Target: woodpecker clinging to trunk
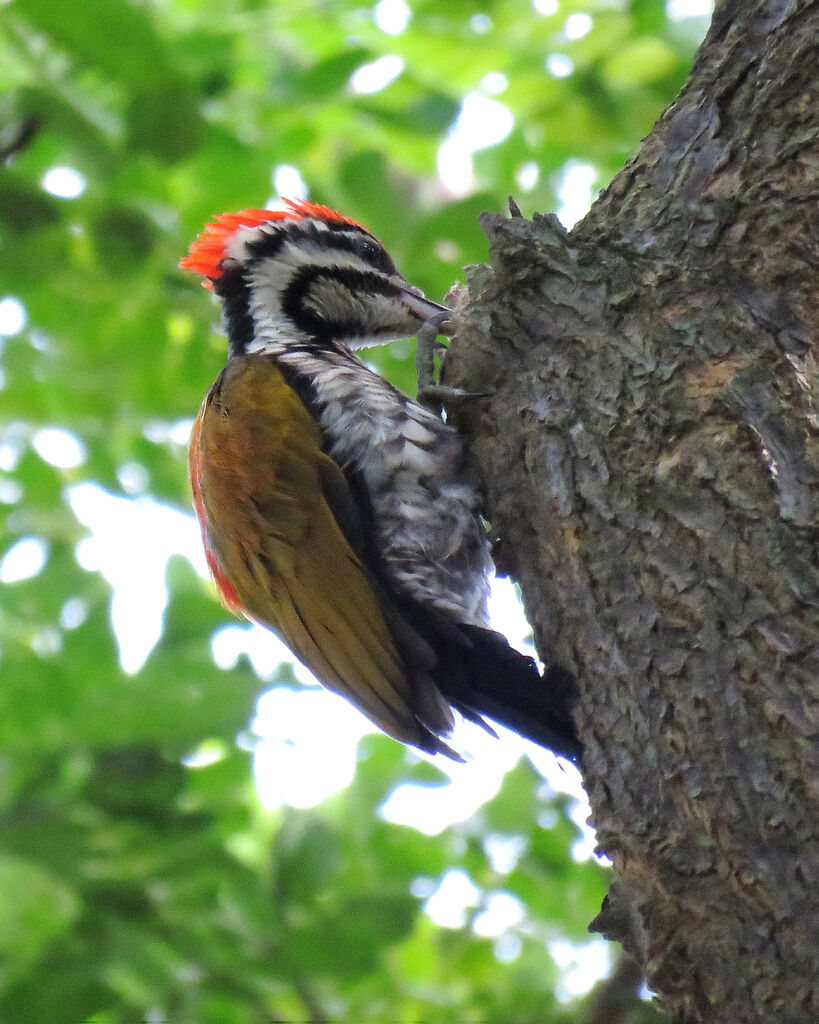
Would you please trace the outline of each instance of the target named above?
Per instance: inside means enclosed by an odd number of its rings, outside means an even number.
[[[455,430],[368,368],[351,350],[412,335],[434,317],[439,324],[448,311],[407,283],[377,239],[359,225],[320,205],[289,200],[285,211],[248,210],[219,217],[196,239],[181,266],[201,273],[221,301],[229,348],[228,363],[206,396],[193,429],[189,464],[195,506],[210,567],[225,606],[271,628],[325,686],[345,696],[389,735],[426,751],[455,755],[443,740],[453,727],[452,707],[475,722],[485,715],[572,759],[579,757],[579,747],[558,678],[542,680],[533,661],[511,648],[504,637],[488,628],[487,601],[491,556],[464,440]]]

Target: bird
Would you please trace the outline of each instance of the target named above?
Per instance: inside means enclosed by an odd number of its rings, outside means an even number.
[[[393,386],[355,354],[361,348],[419,334],[453,333],[454,314],[408,283],[376,236],[353,220],[312,201],[288,199],[277,210],[247,209],[215,217],[196,238],[179,267],[198,273],[219,299],[228,348],[226,365],[206,395],[192,429],[188,473],[209,569],[225,608],[271,629],[326,688],[343,695],[389,736],[428,753],[463,759],[448,743],[457,713],[493,731],[486,719],[508,727],[575,762],[581,751],[569,705],[572,686],[558,665],[542,677],[536,664],[490,627],[487,604],[492,563],[490,538],[481,513],[480,485],[466,439],[435,413]]]

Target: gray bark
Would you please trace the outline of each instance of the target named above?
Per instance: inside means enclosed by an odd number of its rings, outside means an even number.
[[[624,943],[676,1022],[814,1022],[819,1019],[819,526],[819,4],[814,0],[748,0],[720,3],[687,85],[581,224],[567,235],[552,217],[518,218],[484,215],[493,264],[471,269],[446,367],[446,382],[474,392],[494,391],[453,413],[473,442],[485,475],[489,516],[500,538],[498,565],[519,580],[542,656],[572,668],[581,690],[577,719],[586,750],[584,772],[601,849],[614,861],[615,882],[593,927]]]

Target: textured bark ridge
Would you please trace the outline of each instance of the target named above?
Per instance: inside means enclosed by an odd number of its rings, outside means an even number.
[[[541,652],[574,670],[582,692],[578,720],[586,751],[584,769],[601,850],[614,860],[616,881],[593,927],[624,943],[676,1022],[816,1022],[819,1010],[819,315],[819,3],[803,0],[748,0],[720,4],[687,86],[581,224],[567,235],[553,217],[518,218],[484,215],[493,266],[472,268],[461,296],[461,325],[445,365],[447,383],[492,395],[457,412],[486,475],[489,514],[500,537],[499,566],[520,581]]]

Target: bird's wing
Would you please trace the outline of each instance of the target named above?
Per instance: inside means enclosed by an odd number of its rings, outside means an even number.
[[[321,449],[320,428],[273,362],[262,355],[233,358],[206,397],[194,427],[190,455],[191,482],[210,567],[225,605],[271,628],[326,687],[341,693],[391,736],[429,750],[449,750],[434,734],[448,733],[452,725],[451,710],[425,672],[411,671],[401,659],[373,588],[373,577],[348,541],[355,504],[341,469]]]

